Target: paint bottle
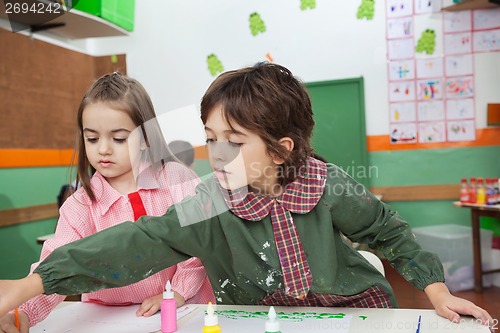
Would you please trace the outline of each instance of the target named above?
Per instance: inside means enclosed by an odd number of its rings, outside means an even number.
[[[208,303],[207,311],[207,315],[205,315],[204,320],[204,326],[202,330],[202,333],[221,333],[221,328],[218,324],[218,317],[214,314],[214,310],[213,306],[211,302]]]
[[[486,181],[486,205],[495,205],[496,203],[496,194],[495,187],[494,182],[495,184],[495,179],[491,178],[487,178]]]
[[[280,333],[280,326],[279,321],[276,320],[276,314],[275,310],[273,306],[271,306],[268,313],[268,319],[265,324],[265,333]]]
[[[477,200],[476,191],[476,179],[475,177],[471,177],[470,179],[469,192],[469,203],[475,204]]]
[[[176,302],[174,298],[174,294],[172,290],[171,291],[171,286],[170,281],[167,281],[165,289],[163,293],[163,298],[161,302],[161,333],[171,333],[177,331],[177,309]]]
[[[468,203],[469,201],[469,190],[466,177],[461,179],[460,198],[460,202],[463,203]]]
[[[483,180],[483,178],[479,177],[477,181],[477,187],[476,194],[477,192],[476,199],[476,203],[482,205],[484,205],[486,201],[486,192]]]

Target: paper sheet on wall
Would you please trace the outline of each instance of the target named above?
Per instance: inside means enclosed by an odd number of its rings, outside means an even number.
[[[30,329],[30,333],[60,333],[64,332],[79,333],[107,333],[111,332],[130,333],[143,333],[156,332],[161,329],[161,325],[159,312],[151,317],[137,317],[135,313],[140,305],[134,305],[122,307],[98,305],[98,304],[74,302],[74,304],[68,305],[55,310],[44,320]],[[183,306],[177,310],[178,320],[195,309],[195,306]]]

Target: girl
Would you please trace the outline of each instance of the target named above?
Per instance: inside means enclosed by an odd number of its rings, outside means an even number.
[[[142,215],[161,215],[171,205],[194,193],[194,188],[200,181],[193,172],[175,161],[162,166],[160,156],[167,157],[168,150],[155,120],[155,113],[150,98],[140,83],[116,72],[98,79],[85,95],[78,110],[78,160],[77,171],[80,188],[66,200],[60,210],[60,216],[54,238],[46,241],[42,249],[40,261],[44,259],[55,249],[63,245],[88,236],[126,220],[135,220]],[[171,281],[178,307],[186,301],[196,303],[214,301],[213,294],[201,262],[196,257],[165,269],[144,280],[126,287],[104,290],[82,295],[82,301],[111,305],[142,303],[136,315],[151,316],[159,310],[163,291],[167,280]],[[22,305],[19,309],[21,332],[27,332],[29,328],[42,320],[66,297],[55,294],[37,296]],[[14,316],[10,314],[0,320],[1,325],[0,332],[5,332],[16,323]],[[125,240],[117,240],[115,244],[127,245]],[[35,262],[30,270],[32,271],[40,264]],[[81,293],[75,290],[71,294]]]
[[[284,66],[262,63],[255,66],[221,74],[208,89],[201,102],[201,116],[206,130],[209,158],[215,176],[198,185],[196,195],[174,205],[162,217],[144,217],[135,223],[127,222],[61,248],[39,265],[34,274],[22,280],[4,281],[0,286],[0,314],[15,307],[19,301],[43,293],[95,290],[133,283],[141,278],[144,273],[153,273],[192,256],[199,257],[205,266],[218,302],[224,304],[246,304],[365,307],[397,307],[391,287],[380,273],[342,240],[342,234],[355,242],[366,243],[383,253],[397,270],[416,287],[425,291],[439,315],[457,322],[460,314],[472,315],[485,323],[492,322],[490,314],[468,301],[452,296],[443,282],[443,269],[436,255],[423,251],[414,238],[407,223],[396,213],[335,166],[313,158],[310,139],[314,123],[310,99],[304,86]],[[117,274],[121,275],[119,280],[111,278]]]

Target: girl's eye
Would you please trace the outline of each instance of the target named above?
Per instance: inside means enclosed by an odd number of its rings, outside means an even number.
[[[124,143],[128,140],[125,138],[114,138],[114,141],[118,143]]]
[[[85,139],[90,143],[96,143],[98,140],[98,138],[92,138],[89,137]]]
[[[207,144],[211,143],[216,142],[216,140],[211,138],[207,138],[206,141]]]

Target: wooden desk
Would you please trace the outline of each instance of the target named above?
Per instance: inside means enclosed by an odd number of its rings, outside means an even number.
[[[448,332],[489,333],[488,327],[479,324],[472,318],[462,318],[461,323],[454,323],[437,315],[434,310],[402,309],[371,309],[300,307],[275,307],[280,325],[281,332],[322,333],[320,332],[351,333],[397,333],[444,333]],[[30,329],[30,333],[52,333],[57,332],[88,333],[107,333],[118,332],[122,333],[159,332],[161,324],[159,312],[151,318],[135,317],[135,311],[139,306],[121,307],[104,306],[95,304],[75,302],[65,302],[50,314],[48,318]],[[249,333],[264,332],[269,307],[259,306],[226,306],[216,305],[215,310],[223,333]],[[203,327],[206,305],[188,304],[189,310],[183,310],[184,306],[178,309],[185,312],[185,316],[179,319],[177,333],[200,333]],[[491,325],[498,328],[498,321]]]
[[[483,288],[482,275],[500,272],[500,269],[488,270],[483,270],[482,267],[481,248],[480,231],[480,216],[499,218],[500,220],[500,205],[493,205],[493,206],[473,204],[465,204],[458,202],[453,202],[454,206],[468,208],[471,210],[471,223],[472,229],[473,251],[474,275],[475,292],[482,292]]]

